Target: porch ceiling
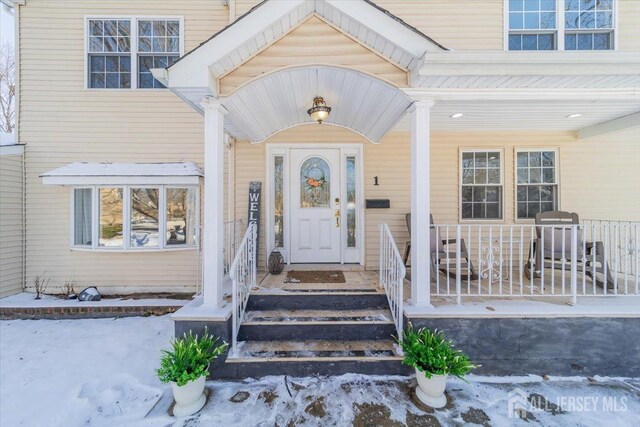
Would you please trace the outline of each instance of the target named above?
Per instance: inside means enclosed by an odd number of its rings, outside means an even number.
[[[229,113],[225,118],[225,129],[231,134],[239,138],[259,142],[280,131],[298,125],[313,122],[306,112],[315,96],[322,96],[332,109],[329,119],[325,123],[349,128],[373,142],[378,142],[381,137],[388,132],[405,113],[412,101],[404,92],[385,82],[360,72],[343,68],[324,66],[311,66],[285,70],[271,74],[249,84],[221,102]]]
[[[640,100],[631,99],[621,100],[588,99],[572,100],[531,99],[510,100],[444,100],[436,102],[431,111],[431,130],[436,131],[466,132],[471,131],[576,131],[584,128],[633,114],[640,111]],[[410,118],[407,114],[397,124],[393,130],[409,131]],[[462,117],[454,119],[449,116],[462,112]],[[583,114],[579,117],[567,118],[570,114]],[[637,126],[640,126],[640,119],[637,119]]]

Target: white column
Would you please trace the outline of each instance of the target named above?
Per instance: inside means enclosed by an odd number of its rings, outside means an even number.
[[[411,235],[411,304],[417,306],[430,306],[430,284],[431,280],[430,255],[430,223],[429,219],[430,209],[430,109],[435,101],[429,100],[415,101],[411,115]]]
[[[224,116],[227,112],[216,98],[204,98],[201,103],[204,110],[204,189],[203,230],[203,248],[202,255],[204,304],[219,308],[224,306],[223,293],[224,263],[224,198]]]

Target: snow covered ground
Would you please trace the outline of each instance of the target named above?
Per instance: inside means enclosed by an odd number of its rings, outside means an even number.
[[[414,405],[410,398],[413,380],[405,377],[373,377],[350,375],[332,378],[295,378],[275,377],[235,382],[208,382],[209,401],[201,413],[186,420],[175,420],[166,414],[171,401],[169,388],[156,380],[155,373],[161,349],[167,347],[173,328],[168,316],[157,317],[83,320],[21,320],[0,322],[0,423],[1,427],[26,426],[213,426],[335,425],[376,426],[520,425],[567,426],[640,426],[640,379],[582,378],[553,378],[546,380],[539,377],[502,378],[471,376],[468,383],[456,379],[448,386],[449,404],[444,410],[425,412]],[[508,401],[527,405],[526,420],[508,417]]]

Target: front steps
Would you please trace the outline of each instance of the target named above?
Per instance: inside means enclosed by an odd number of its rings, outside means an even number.
[[[246,314],[238,335],[238,354],[230,354],[224,364],[211,371],[214,378],[242,378],[275,375],[308,376],[313,375],[339,375],[347,373],[358,373],[374,375],[401,375],[409,373],[409,369],[401,364],[402,359],[392,336],[396,334],[395,328],[388,305],[386,295],[372,284],[346,285],[342,290],[300,285],[300,289],[274,290],[262,289],[250,295]]]

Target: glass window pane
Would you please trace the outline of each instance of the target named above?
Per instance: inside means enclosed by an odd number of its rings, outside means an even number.
[[[500,187],[494,186],[490,186],[492,187],[486,187],[486,201],[489,202],[498,202],[500,199]]]
[[[470,202],[472,201],[473,187],[467,186],[463,186],[461,190],[462,200],[464,202]]]
[[[517,214],[518,218],[527,218],[527,204],[525,203],[517,203]]]
[[[542,35],[538,35],[538,50],[553,50],[554,48],[554,35],[550,34],[540,34]]]
[[[498,169],[489,169],[488,172],[488,183],[493,184],[499,184],[500,182],[500,170]]]
[[[534,167],[538,167],[541,166],[541,156],[542,158],[541,152],[534,151],[529,153],[529,161],[530,166]]]
[[[93,88],[104,88],[105,86],[105,75],[102,73],[92,73],[91,76],[90,83],[90,87]]]
[[[522,202],[527,200],[527,190],[526,186],[523,186],[521,185],[517,187],[517,200],[518,202]]]
[[[127,21],[123,20],[118,22],[118,35],[128,37],[130,34],[130,21],[126,20]]]
[[[166,38],[162,37],[155,37],[151,40],[153,40],[152,47],[153,52],[165,52],[166,50]]]
[[[607,50],[612,48],[611,45],[610,38],[611,34],[609,33],[603,33],[599,34],[594,34],[594,49],[599,50]]]
[[[123,247],[123,188],[99,188],[99,246],[108,247]]]
[[[74,189],[74,245],[87,246],[92,246],[92,189]]]
[[[500,211],[500,204],[498,203],[487,203],[486,206],[486,218],[489,219],[499,219],[501,218]]]
[[[97,36],[102,36],[103,34],[103,21],[99,20],[90,20],[89,23],[90,31],[90,35]]]
[[[522,36],[522,50],[537,50],[537,36],[528,34]]]
[[[554,169],[552,168],[544,168],[543,171],[543,182],[546,183],[554,183],[555,181],[554,173]]]
[[[473,193],[473,201],[476,202],[484,202],[486,199],[486,187],[482,186],[472,187]]]
[[[348,156],[346,159],[347,185],[347,204],[346,208],[347,232],[347,247],[356,247],[356,206],[357,201],[356,196],[356,165],[355,156]]]
[[[464,219],[468,219],[472,218],[472,203],[462,203],[462,218]]]
[[[540,17],[538,12],[527,12],[526,14],[525,12],[524,23],[524,28],[527,29],[538,29],[539,27],[539,17]]]
[[[524,1],[522,0],[509,0],[509,10],[512,11],[522,11],[524,7]]]
[[[521,40],[521,35],[509,35],[509,50],[520,50],[522,49]]]
[[[580,9],[583,10],[594,10],[595,8],[595,0],[580,0]]]
[[[162,37],[166,36],[166,21],[153,21],[153,36],[155,37],[160,36]]]
[[[540,0],[540,10],[543,11],[555,11],[556,9],[556,0]]]
[[[147,37],[139,37],[138,42],[138,50],[141,52],[151,52],[151,38]]]
[[[596,3],[596,8],[599,10],[612,10],[613,6],[613,0],[597,0]]]
[[[178,37],[180,33],[179,28],[179,21],[168,21],[167,24],[167,35],[169,36],[173,36]]]
[[[535,201],[539,201],[540,199],[540,190],[538,186],[528,186],[527,189],[527,200],[530,202]]]
[[[539,168],[531,168],[529,171],[530,183],[540,183],[542,178],[541,175],[541,169]]]
[[[488,166],[491,168],[499,168],[500,166],[500,153],[498,152],[489,152],[488,155]]]
[[[118,73],[111,73],[109,72],[105,74],[105,87],[108,88],[120,88],[119,75]]]
[[[141,36],[151,36],[151,21],[144,20],[140,20],[139,22],[138,20],[138,35]]]
[[[580,0],[565,0],[565,10],[570,11],[577,11],[579,10],[579,6]]]
[[[566,12],[565,15],[565,28],[568,29],[575,29],[579,28],[579,14],[576,12]]]
[[[578,34],[578,49],[581,50],[589,50],[593,49],[593,40],[592,33],[587,33],[589,34]]]
[[[487,153],[485,152],[478,152],[474,154],[475,158],[475,167],[486,167],[487,165]]]
[[[597,28],[611,28],[612,26],[612,12],[598,12],[597,15]]]
[[[102,37],[90,37],[90,42],[89,51],[92,52],[103,52],[104,50],[104,42]]]
[[[470,152],[466,152],[462,154],[463,169],[464,168],[468,168],[473,167],[473,162],[474,154]]]
[[[540,28],[545,29],[554,29],[556,26],[556,20],[555,13],[553,12],[542,12],[540,15]]]
[[[524,0],[524,10],[529,11],[538,11],[539,9],[539,0]]]
[[[284,248],[284,194],[283,190],[284,174],[283,167],[284,169],[284,160],[283,156],[276,156],[274,159],[274,223],[275,227],[274,234],[276,248]]]
[[[105,57],[103,56],[91,56],[90,59],[90,66],[91,72],[104,72],[105,70]]]
[[[131,219],[130,242],[130,247],[159,247],[159,188],[131,188]]]
[[[303,162],[300,169],[300,182],[301,190],[300,199],[301,207],[305,208],[322,207],[330,207],[330,168],[327,162],[321,158],[317,157],[311,157]]]
[[[542,156],[543,166],[555,166],[555,152],[551,151],[544,151],[546,152],[542,152]]]
[[[517,155],[517,166],[520,167],[524,167],[528,166],[528,153],[524,152],[518,152]]]
[[[580,13],[580,28],[595,28],[595,13],[593,12],[584,12]]]
[[[528,175],[528,169],[526,168],[518,168],[517,173],[517,182],[520,183],[528,183],[529,178]]]
[[[108,37],[104,37],[104,51],[107,52],[117,52],[117,39],[116,37],[106,36]]]
[[[117,34],[117,22],[119,21],[113,20],[107,20],[105,21],[104,22],[104,34],[107,36],[116,36]]]
[[[569,34],[565,35],[565,49],[568,50],[576,50],[577,48],[577,38],[575,34]]]
[[[522,13],[510,13],[509,16],[509,28],[512,29],[523,29],[524,27],[524,18]]]
[[[474,183],[477,184],[483,184],[487,183],[487,170],[485,169],[477,169],[475,170],[475,174]]]
[[[555,186],[541,186],[540,189],[541,200],[544,201],[554,201],[555,199]]]
[[[195,245],[196,233],[196,190],[193,188],[167,188],[166,193],[166,245]]]

